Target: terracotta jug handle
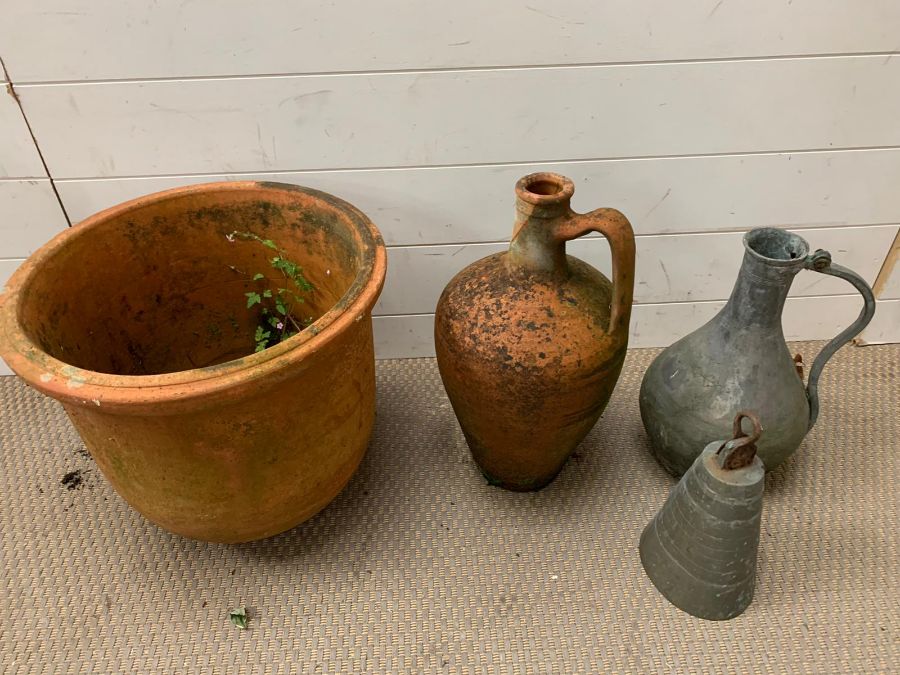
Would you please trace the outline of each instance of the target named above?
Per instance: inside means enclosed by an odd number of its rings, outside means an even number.
[[[863,297],[864,305],[858,317],[852,324],[833,339],[819,352],[810,369],[807,385],[807,393],[810,405],[810,417],[808,429],[813,427],[818,417],[819,405],[817,388],[820,375],[827,362],[842,346],[861,332],[869,323],[874,315],[876,306],[873,291],[864,279],[851,270],[831,262],[830,252],[820,249],[807,257],[804,267],[814,271],[841,278],[851,283]]]
[[[557,242],[561,243],[575,239],[591,232],[600,232],[608,241],[611,249],[612,265],[612,298],[610,316],[609,333],[615,335],[621,330],[627,335],[633,298],[635,259],[635,244],[632,226],[626,217],[615,208],[600,208],[586,214],[572,214],[570,218],[558,222],[553,235]]]

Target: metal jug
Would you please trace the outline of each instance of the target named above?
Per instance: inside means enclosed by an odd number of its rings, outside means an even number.
[[[685,472],[707,443],[727,436],[736,411],[747,409],[756,410],[767,432],[757,450],[768,471],[778,466],[796,450],[817,419],[819,409],[817,383],[827,361],[843,345],[864,329],[876,311],[872,289],[859,275],[832,262],[828,251],[818,250],[810,256],[808,243],[800,236],[777,228],[758,228],[744,234],[745,257],[734,288],[726,306],[705,325],[667,348],[656,358],[644,375],[640,395],[641,416],[655,456],[662,466],[677,477]],[[811,366],[806,387],[785,342],[781,321],[782,309],[795,274],[806,269],[848,280],[864,297],[864,306],[857,320],[823,348]]]

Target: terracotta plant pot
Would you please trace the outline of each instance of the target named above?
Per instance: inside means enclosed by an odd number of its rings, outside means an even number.
[[[241,542],[270,536],[295,526],[325,507],[347,483],[363,457],[373,427],[375,385],[371,311],[383,285],[387,261],[383,242],[375,226],[356,208],[323,192],[277,183],[225,182],[179,188],[143,197],[109,209],[60,234],[29,258],[13,276],[0,297],[0,356],[30,385],[61,403],[103,473],[123,498],[150,520],[180,535],[216,542]],[[308,329],[263,352],[253,353],[256,318],[246,307],[244,294],[254,283],[234,270],[265,270],[271,250],[250,243],[229,241],[226,234],[247,230],[275,241],[300,265],[315,288],[305,308],[317,319]]]
[[[550,172],[524,176],[516,185],[516,218],[509,250],[481,259],[463,270],[447,285],[437,305],[435,320],[435,346],[442,381],[474,458],[489,482],[516,491],[538,490],[553,480],[578,444],[597,422],[613,391],[625,357],[632,300],[635,257],[634,237],[628,220],[616,209],[599,209],[584,215],[574,213],[569,205],[575,187],[570,179]],[[565,242],[592,232],[603,233],[612,249],[613,281],[582,261],[565,253]]]

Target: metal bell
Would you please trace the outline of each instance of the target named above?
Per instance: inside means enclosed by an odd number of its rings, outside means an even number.
[[[763,462],[756,455],[756,443],[762,431],[759,420],[752,412],[739,412],[734,421],[734,439],[709,443],[672,491],[662,509],[643,531],[640,541],[640,555],[645,572],[656,587],[671,603],[691,615],[710,620],[723,620],[736,617],[750,605],[754,593],[757,553],[759,544],[765,469]],[[745,417],[753,424],[753,433],[748,436],[742,431],[741,422]]]

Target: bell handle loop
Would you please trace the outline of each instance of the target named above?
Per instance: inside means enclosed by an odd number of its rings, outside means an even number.
[[[628,219],[619,211],[613,208],[600,208],[585,214],[571,213],[570,217],[557,222],[554,232],[554,239],[560,244],[593,232],[598,232],[606,238],[610,246],[612,262],[612,298],[608,331],[612,335],[618,335],[620,330],[625,332],[625,340],[627,336],[633,297],[635,265],[635,243],[633,229]]]
[[[845,344],[861,332],[872,320],[876,307],[873,291],[867,282],[856,273],[849,269],[831,262],[831,254],[827,251],[820,249],[807,257],[804,268],[843,279],[852,284],[863,297],[864,304],[858,317],[852,324],[829,342],[817,355],[809,371],[807,386],[807,395],[810,407],[810,415],[808,430],[812,429],[817,419],[819,411],[818,381],[824,367],[831,357]]]
[[[716,453],[719,459],[719,466],[726,470],[733,470],[746,467],[752,463],[757,451],[756,443],[760,438],[762,431],[762,426],[757,415],[748,411],[739,411],[736,416],[733,425],[733,439],[722,444]],[[753,430],[749,436],[743,431],[742,424],[743,419],[747,419],[751,422]]]
[[[733,426],[733,439],[737,440],[745,437],[749,438],[749,442],[754,443],[759,439],[762,432],[762,426],[758,417],[755,413],[748,411],[739,411],[734,419]],[[748,436],[743,430],[742,422],[745,418],[750,421],[753,429],[752,433]]]

